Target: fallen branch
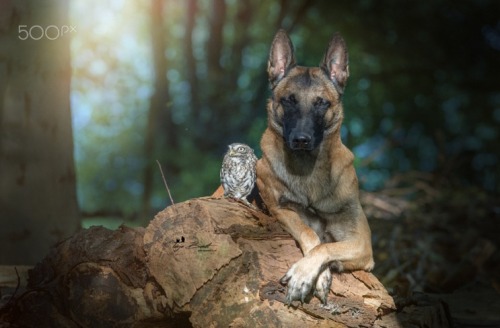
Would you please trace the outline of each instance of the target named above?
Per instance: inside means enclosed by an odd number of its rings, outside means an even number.
[[[62,327],[93,327],[97,326],[150,327],[154,324],[169,327],[235,327],[283,326],[288,327],[378,327],[405,320],[405,312],[397,313],[394,301],[377,278],[370,273],[360,271],[335,275],[327,307],[323,307],[315,298],[308,304],[293,304],[292,308],[284,304],[284,289],[277,281],[302,255],[296,243],[273,218],[234,201],[209,197],[197,199],[170,206],[156,215],[147,228],[132,228],[122,227],[115,231],[99,227],[83,230],[58,245],[31,271],[27,290],[22,297],[15,298],[11,307],[0,316],[0,323],[7,322],[13,326]],[[412,323],[430,322],[445,328],[447,324],[439,314],[442,309],[430,305],[427,310],[420,310],[417,317],[410,317]]]

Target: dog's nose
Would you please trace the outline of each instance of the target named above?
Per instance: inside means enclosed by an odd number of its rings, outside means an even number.
[[[304,134],[299,134],[295,136],[292,140],[292,145],[294,149],[309,149],[309,148],[311,141],[311,136],[307,134],[303,133]]]

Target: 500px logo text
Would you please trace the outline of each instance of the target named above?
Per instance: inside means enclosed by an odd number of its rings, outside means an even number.
[[[60,37],[68,33],[76,32],[76,27],[67,25],[58,26],[54,25],[48,25],[47,27],[43,27],[39,25],[34,25],[30,26],[26,25],[19,25],[18,28],[19,36],[18,36],[20,40],[28,40],[26,39],[39,40],[45,38],[49,40],[55,40]]]

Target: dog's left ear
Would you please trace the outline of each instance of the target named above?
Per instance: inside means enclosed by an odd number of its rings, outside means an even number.
[[[272,87],[276,86],[276,85],[287,73],[295,64],[295,60],[293,44],[284,29],[280,29],[276,34],[272,43],[268,63],[268,70],[269,80]]]
[[[338,90],[342,93],[345,87],[347,79],[349,75],[348,60],[348,54],[346,45],[344,40],[339,33],[335,33],[331,39],[328,48],[322,61],[320,66],[327,74],[334,84],[338,86],[340,90]]]

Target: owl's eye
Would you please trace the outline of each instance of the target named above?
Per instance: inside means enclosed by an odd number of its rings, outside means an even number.
[[[238,147],[238,152],[245,152],[245,148],[243,147]]]

